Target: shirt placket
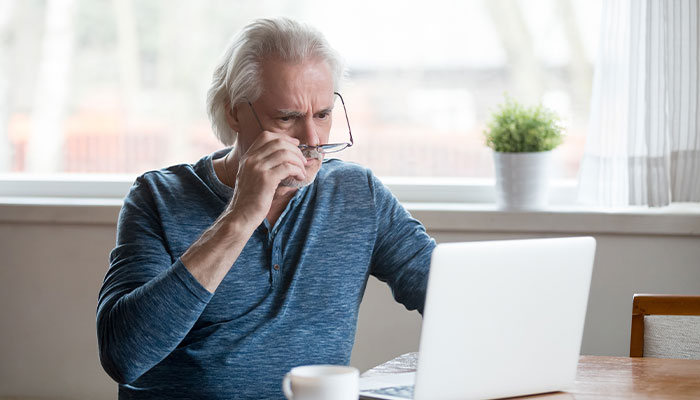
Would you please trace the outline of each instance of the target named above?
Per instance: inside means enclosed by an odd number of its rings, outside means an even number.
[[[271,280],[274,287],[280,284],[281,278],[283,263],[281,250],[280,235],[276,235],[271,233],[268,242],[271,253],[270,262],[270,268]]]
[[[297,193],[280,216],[276,224],[272,228],[265,220],[265,224],[268,228],[268,241],[267,243],[271,253],[270,262],[270,269],[271,283],[274,287],[280,284],[284,266],[282,256],[282,235],[278,235],[278,233],[286,223],[288,211],[296,205],[300,198],[303,191],[307,188],[302,188]]]

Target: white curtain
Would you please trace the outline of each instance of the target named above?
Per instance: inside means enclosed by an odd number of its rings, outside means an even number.
[[[642,205],[663,206],[673,202],[700,202],[700,95],[699,0],[605,0],[601,26],[600,51],[595,70],[588,137],[579,175],[579,201],[585,204],[607,206]]]

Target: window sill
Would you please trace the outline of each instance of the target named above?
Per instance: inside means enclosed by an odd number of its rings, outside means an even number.
[[[700,236],[700,204],[678,203],[663,208],[653,209],[642,207],[630,207],[622,209],[600,209],[578,206],[551,206],[544,210],[530,211],[509,211],[499,210],[494,204],[437,203],[403,203],[415,218],[423,222],[431,231],[460,232],[492,232],[562,234],[610,234],[645,235]]]
[[[431,231],[454,232],[528,233],[543,234],[620,234],[631,235],[700,236],[700,204],[674,204],[668,207],[653,209],[642,207],[633,207],[622,209],[598,209],[570,206],[552,206],[544,210],[532,211],[504,211],[491,204],[461,203],[404,202],[404,206]],[[75,198],[0,197],[0,223],[115,225],[122,202],[122,199]]]

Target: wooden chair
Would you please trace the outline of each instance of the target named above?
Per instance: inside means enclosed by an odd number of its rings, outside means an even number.
[[[633,305],[630,348],[630,357],[644,357],[700,359],[700,296],[668,295],[634,294]]]

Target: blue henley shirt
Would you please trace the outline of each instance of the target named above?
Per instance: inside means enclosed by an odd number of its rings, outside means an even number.
[[[214,295],[201,286],[180,261],[180,256],[217,219],[231,198],[234,190],[219,181],[213,169],[213,159],[226,155],[228,148],[205,157],[193,165],[179,165],[139,176],[125,199],[118,221],[116,246],[110,254],[110,265],[98,296],[97,324],[100,358],[105,371],[119,383],[119,399],[259,399],[282,398],[281,383],[284,374],[292,367],[309,364],[348,364],[354,341],[359,307],[370,273],[390,285],[395,299],[409,309],[423,311],[430,257],[435,243],[382,183],[367,168],[337,160],[325,160],[313,184],[298,190],[272,228],[265,220],[255,231]]]

